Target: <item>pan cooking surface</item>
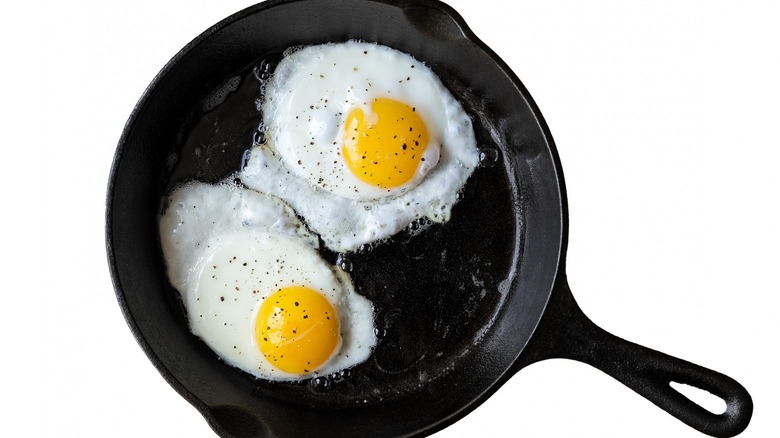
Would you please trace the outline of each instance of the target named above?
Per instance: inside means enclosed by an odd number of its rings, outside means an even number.
[[[503,156],[489,135],[492,128],[480,109],[479,100],[445,72],[440,78],[461,103],[472,118],[483,161],[465,185],[448,223],[440,224],[421,219],[384,243],[367,246],[355,253],[337,254],[322,247],[321,256],[330,263],[340,265],[351,274],[356,290],[373,302],[379,341],[371,357],[365,362],[343,373],[299,382],[269,382],[256,379],[225,364],[220,364],[226,373],[239,373],[261,394],[295,402],[323,403],[329,406],[376,402],[418,391],[428,383],[448,373],[489,328],[506,295],[515,246],[515,235],[520,228],[512,200],[512,191]],[[256,106],[261,84],[279,57],[276,53],[260,58],[248,68],[227,76],[219,86],[204,93],[202,100],[186,114],[177,138],[180,142],[169,157],[169,177],[160,196],[162,202],[173,187],[190,180],[219,182],[239,170],[245,151],[263,135],[256,130],[262,117]],[[186,329],[186,319],[176,291],[169,286],[169,302],[179,321]],[[198,349],[205,355],[216,356],[203,343]]]

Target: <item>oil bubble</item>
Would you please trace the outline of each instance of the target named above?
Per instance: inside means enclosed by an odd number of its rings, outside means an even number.
[[[352,377],[352,373],[350,369],[345,369],[335,373],[331,376],[334,383],[338,383],[348,379]]]
[[[310,380],[309,385],[310,390],[317,392],[326,392],[331,386],[331,380],[328,378],[323,376],[319,376]]]
[[[266,135],[264,130],[259,129],[254,132],[253,137],[253,141],[254,145],[261,145],[266,143]]]
[[[270,79],[272,73],[275,69],[279,62],[279,57],[273,55],[264,58],[259,62],[253,70],[255,76],[260,82],[264,82]]]
[[[484,147],[480,149],[479,160],[479,167],[486,168],[492,167],[497,163],[499,155],[499,151],[493,147]]]
[[[336,263],[340,268],[346,272],[350,272],[352,271],[354,267],[352,261],[343,254],[339,254],[336,259]]]
[[[375,247],[371,244],[362,244],[355,252],[360,255],[366,255],[370,253],[371,253],[374,248]]]

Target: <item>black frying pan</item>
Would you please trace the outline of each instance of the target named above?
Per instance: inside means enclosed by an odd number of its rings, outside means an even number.
[[[237,13],[208,30],[177,54],[154,80],[131,115],[118,146],[110,179],[107,204],[107,249],[117,297],[131,330],[152,362],[171,385],[201,412],[217,433],[226,436],[395,436],[431,434],[458,420],[479,405],[516,372],[531,363],[550,358],[570,358],[590,364],[612,376],[690,426],[713,436],[735,436],[747,426],[752,413],[752,399],[743,387],[725,375],[622,340],[598,328],[579,310],[566,282],[567,211],[563,176],[551,135],[527,91],[505,64],[472,34],[456,11],[436,1],[307,0],[265,2]],[[165,194],[178,183],[193,179],[215,182],[237,170],[244,150],[251,145],[260,117],[253,104],[260,88],[256,76],[273,69],[282,51],[289,46],[351,40],[374,41],[407,52],[429,65],[472,116],[483,161],[469,180],[449,222],[406,231],[370,251],[339,256],[323,249],[322,256],[333,263],[340,262],[349,269],[358,291],[373,301],[380,341],[369,360],[340,375],[297,383],[264,383],[222,363],[204,343],[189,333],[177,292],[167,282],[157,234],[157,219]],[[725,399],[726,412],[714,415],[671,388],[670,381],[692,385]],[[228,83],[238,86],[215,100],[222,103],[213,108],[215,92]]]

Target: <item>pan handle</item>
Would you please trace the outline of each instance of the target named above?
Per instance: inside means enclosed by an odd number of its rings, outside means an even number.
[[[518,369],[538,361],[555,358],[571,359],[591,365],[616,379],[694,429],[715,437],[732,437],[742,432],[750,421],[753,409],[752,399],[744,387],[730,377],[709,369],[624,340],[609,333],[595,325],[581,310],[574,299],[564,277],[555,288],[546,311],[534,335],[517,363]],[[672,382],[684,384],[709,392],[725,401],[727,410],[720,414],[714,414],[689,399],[671,386]]]

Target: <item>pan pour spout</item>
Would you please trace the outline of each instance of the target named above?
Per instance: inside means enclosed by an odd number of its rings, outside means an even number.
[[[752,398],[744,387],[728,376],[706,368],[627,341],[611,334],[595,325],[582,311],[576,303],[564,276],[557,281],[549,302],[548,308],[528,346],[516,364],[517,370],[538,361],[556,358],[571,359],[588,364],[613,377],[684,423],[701,432],[714,437],[732,437],[741,433],[749,424],[753,410]],[[695,403],[672,387],[671,383],[685,384],[709,392],[725,401],[726,409],[722,414],[715,414]]]

